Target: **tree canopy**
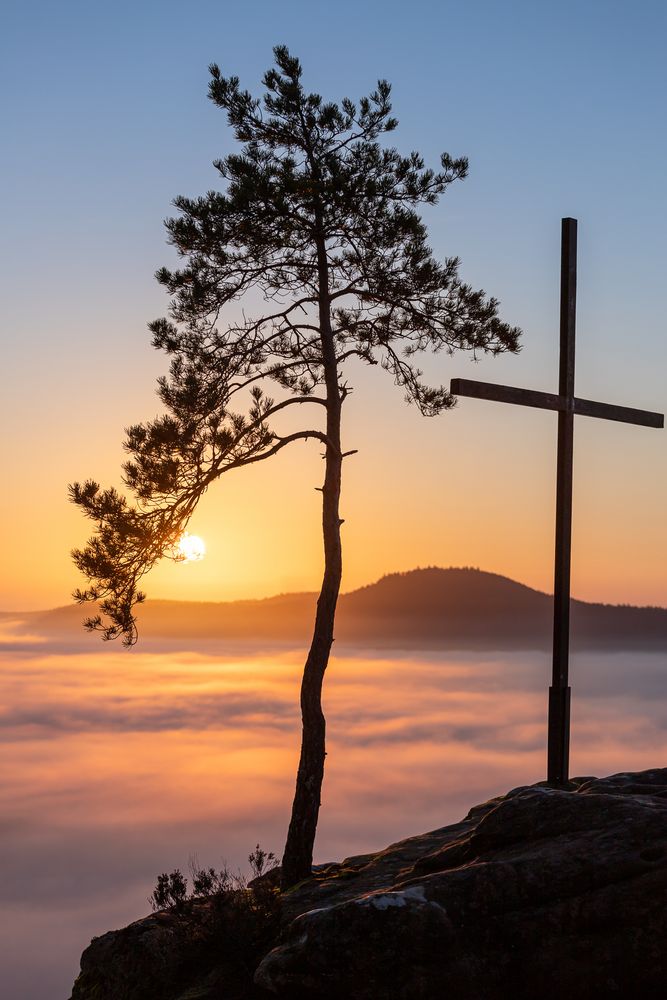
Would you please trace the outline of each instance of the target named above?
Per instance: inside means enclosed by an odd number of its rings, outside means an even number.
[[[224,472],[269,458],[295,440],[311,438],[339,450],[320,422],[306,422],[302,430],[280,437],[270,419],[285,407],[327,408],[327,379],[335,378],[341,403],[349,391],[346,362],[351,359],[383,367],[424,415],[434,416],[454,403],[446,387],[426,385],[417,360],[421,352],[465,350],[495,353],[518,350],[519,331],[499,319],[497,301],[461,281],[456,256],[438,263],[430,250],[419,206],[433,205],[453,181],[466,177],[468,160],[443,154],[439,171],[427,168],[418,152],[404,156],[379,141],[398,124],[391,114],[389,83],[380,80],[371,96],[334,103],[303,91],[301,63],[281,45],[275,49],[276,66],[264,75],[265,94],[261,100],[241,88],[237,77],[224,77],[216,65],[210,66],[209,98],[225,112],[241,149],[214,163],[225,187],[197,198],[179,197],[174,202],[179,214],[165,225],[183,265],[176,269],[161,268],[156,277],[171,295],[170,316],[150,323],[154,346],[171,357],[169,374],[158,381],[164,414],[127,430],[124,481],[133,499],[89,481],[71,486],[71,497],[97,525],[96,535],[73,558],[91,585],[75,597],[100,602],[100,613],[88,619],[87,626],[131,645],[137,638],[135,606],[144,599],[138,582],[160,557],[174,557],[176,543],[202,495]],[[224,308],[249,293],[264,304],[255,315],[225,323]],[[331,336],[323,340],[322,306]]]

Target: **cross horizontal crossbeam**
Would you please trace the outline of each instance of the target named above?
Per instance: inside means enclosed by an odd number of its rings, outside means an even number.
[[[532,390],[460,378],[451,379],[450,390],[452,394],[551,410],[657,428],[664,428],[664,415],[659,413],[583,399],[576,397],[569,399],[565,396]]]

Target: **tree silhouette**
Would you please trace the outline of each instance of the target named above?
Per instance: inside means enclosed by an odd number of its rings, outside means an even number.
[[[282,864],[283,885],[291,885],[310,874],[325,758],[325,721],[321,704],[322,682],[329,658],[342,570],[339,502],[344,451],[341,442],[341,411],[350,390],[346,374],[351,359],[383,367],[424,415],[436,415],[454,404],[446,388],[426,386],[416,362],[420,352],[465,350],[495,353],[518,350],[519,331],[498,319],[497,301],[461,282],[457,257],[436,262],[426,242],[426,230],[415,206],[435,204],[449,184],[467,174],[467,160],[442,154],[440,171],[427,170],[419,153],[404,156],[379,144],[380,135],[395,129],[386,80],[356,104],[346,98],[336,105],[302,89],[300,62],[283,45],[274,49],[276,66],[265,73],[263,100],[255,98],[212,64],[209,97],[223,110],[242,149],[214,163],[225,183],[225,192],[174,200],[180,215],[166,222],[169,237],[184,263],[178,270],[161,269],[156,276],[171,295],[170,317],[150,323],[154,346],[171,356],[169,375],[158,380],[165,415],[127,430],[124,481],[134,500],[91,481],[70,486],[71,497],[96,524],[96,534],[72,556],[91,586],[75,595],[79,601],[100,601],[99,613],[86,621],[87,627],[132,645],[137,637],[135,606],[143,600],[138,581],[163,556],[174,556],[174,547],[206,489],[225,472],[268,459],[296,440],[313,439],[323,446],[325,462],[322,502],[324,572],[301,690],[302,742],[293,809]],[[272,427],[272,417],[288,407],[323,416],[282,437]],[[221,325],[223,307],[249,293],[261,304],[257,315]]]

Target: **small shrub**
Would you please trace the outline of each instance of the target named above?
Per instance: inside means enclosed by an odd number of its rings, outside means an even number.
[[[193,864],[191,871],[193,882],[193,889],[192,896],[200,898],[211,896],[230,891],[235,887],[235,880],[226,867],[217,872],[214,868],[202,869]]]
[[[197,962],[202,974],[217,975],[216,970],[223,967],[243,984],[246,991],[237,996],[254,996],[252,983],[254,971],[262,957],[275,944],[280,922],[280,893],[274,853],[264,851],[258,843],[248,858],[251,874],[250,882],[242,873],[232,873],[225,864],[220,870],[202,867],[195,855],[189,859],[189,872],[192,882],[192,891],[188,892],[188,881],[178,869],[169,874],[158,875],[157,884],[149,900],[153,910],[171,909],[179,913],[183,922],[183,933],[190,936],[198,954]]]
[[[248,857],[249,864],[254,878],[261,878],[265,871],[270,870],[276,866],[271,862],[276,862],[276,858],[273,852],[265,852],[258,843],[255,849]]]
[[[273,852],[267,852],[257,844],[255,848],[248,856],[252,879],[250,886],[247,878],[240,873],[235,874],[230,872],[226,864],[219,870],[201,867],[196,856],[190,858],[189,869],[192,880],[192,892],[188,893],[188,880],[179,869],[158,875],[156,886],[149,899],[153,911],[172,908],[182,909],[186,903],[192,900],[213,897],[220,898],[228,903],[234,894],[245,894],[250,908],[260,903],[262,909],[269,895],[275,895],[273,882],[266,882],[266,877],[271,870],[275,868],[276,857]],[[252,882],[258,882],[257,886],[253,886]]]
[[[182,909],[188,897],[187,886],[187,880],[178,868],[169,874],[163,873],[158,876],[156,886],[149,898],[150,903],[154,911],[170,908]]]

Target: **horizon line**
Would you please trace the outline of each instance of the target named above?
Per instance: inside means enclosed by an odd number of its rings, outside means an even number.
[[[415,567],[408,570],[398,570],[386,572],[372,581],[349,590],[341,592],[340,597],[345,597],[376,586],[386,579],[431,571],[476,573],[505,580],[538,594],[550,598],[554,596],[552,592],[541,590],[505,574],[470,565],[460,566],[446,566],[428,565]],[[190,600],[186,598],[155,597],[147,597],[143,605],[160,603],[164,604],[207,605],[257,604],[285,597],[310,596],[317,597],[317,590],[282,591],[260,597],[235,598],[223,600]],[[1,617],[32,616],[78,607],[77,602],[73,601],[67,604],[29,610],[0,611]],[[663,605],[651,604],[632,604],[628,602],[613,603],[604,601],[584,600],[573,596],[571,601],[583,604],[610,607],[619,607],[667,610]],[[85,602],[80,605],[82,609],[90,602]]]

